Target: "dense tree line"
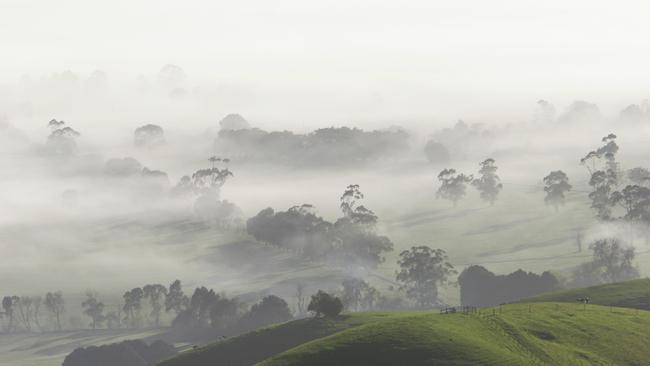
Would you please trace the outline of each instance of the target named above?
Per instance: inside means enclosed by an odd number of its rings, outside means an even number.
[[[547,271],[539,275],[530,272],[526,272],[521,269],[506,275],[497,275],[478,265],[473,265],[465,269],[458,277],[458,283],[460,286],[460,299],[462,305],[469,306],[489,307],[522,299],[546,292],[557,290],[560,286],[559,280],[554,275]]]
[[[327,165],[354,165],[402,155],[408,151],[408,134],[401,129],[387,130],[364,131],[356,128],[343,127],[337,128],[331,127],[319,129],[307,134],[298,134],[288,131],[276,131],[268,132],[257,128],[225,129],[221,130],[215,143],[216,151],[225,152],[239,156],[244,160],[279,163],[302,166]]]
[[[236,333],[256,328],[268,324],[291,320],[294,314],[285,300],[273,295],[266,296],[248,308],[235,297],[231,298],[206,287],[197,287],[191,296],[186,295],[180,281],[176,280],[169,285],[151,284],[134,288],[124,292],[121,305],[117,307],[107,306],[97,291],[87,291],[81,303],[82,311],[88,322],[87,327],[91,329],[101,329],[160,327],[164,319],[171,319],[172,328],[183,329],[211,329],[225,333]],[[296,293],[296,315],[303,316],[308,311],[317,316],[335,316],[345,308],[351,311],[356,311],[407,307],[430,308],[439,304],[438,286],[446,283],[455,272],[444,251],[423,246],[418,246],[402,252],[398,264],[401,269],[395,278],[400,285],[398,290],[403,292],[411,303],[384,296],[375,288],[362,279],[350,278],[343,280],[341,292],[332,294],[320,290],[312,296],[308,305],[305,301],[305,287],[299,284]],[[47,329],[60,330],[65,328],[62,319],[66,312],[66,302],[61,292],[48,292],[44,299],[37,297],[4,296],[2,302],[5,332],[46,330],[42,323],[41,304],[45,307],[50,319]],[[351,186],[344,196],[343,204],[349,221],[368,222],[368,212],[353,201],[362,197],[356,186]]]
[[[260,241],[282,249],[294,251],[306,259],[318,261],[330,261],[346,265],[360,265],[366,267],[373,268],[384,261],[384,255],[393,249],[393,244],[390,239],[377,233],[376,228],[378,217],[369,209],[359,203],[364,197],[358,185],[349,185],[340,198],[340,206],[343,216],[332,223],[318,216],[313,206],[308,204],[293,207],[285,211],[276,212],[271,208],[264,209],[247,221],[247,232]]]

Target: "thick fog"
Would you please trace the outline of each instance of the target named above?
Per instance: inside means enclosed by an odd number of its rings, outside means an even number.
[[[393,287],[398,253],[418,244],[446,250],[459,272],[469,264],[483,264],[501,273],[522,269],[566,273],[591,256],[586,251],[589,241],[616,235],[637,248],[640,273],[646,276],[650,263],[641,254],[648,249],[643,230],[636,232],[622,224],[597,221],[589,206],[590,174],[579,160],[603,144],[602,138],[614,132],[619,149],[616,159],[623,173],[634,167],[649,167],[647,137],[650,129],[648,52],[647,4],[627,1],[614,7],[587,1],[561,2],[503,1],[495,2],[462,1],[446,4],[427,1],[408,2],[338,1],[316,5],[298,1],[188,2],[4,1],[0,6],[0,194],[0,289],[3,293],[34,294],[57,290],[79,294],[88,289],[119,296],[124,290],[147,283],[169,283],[178,278],[192,286],[204,285],[235,294],[271,291],[289,294],[298,281],[335,289],[344,275],[369,277],[383,288]],[[304,204],[314,205],[317,216],[332,224],[342,217],[340,197],[348,185],[359,184],[364,195],[363,205],[377,214],[376,235],[389,237],[395,247],[375,266],[314,260],[257,239],[247,230],[246,221],[270,206],[276,213]],[[436,198],[439,173],[446,167],[477,176],[479,162],[495,158],[503,188],[492,212],[473,189],[457,207]],[[573,188],[560,216],[544,204],[543,178],[556,169],[567,173]],[[183,177],[216,166],[234,173],[215,185],[211,202],[197,200],[208,193],[183,194]],[[488,233],[512,226],[533,228],[500,236],[473,232],[474,226],[489,221]],[[152,123],[164,132],[139,143],[136,129]],[[585,251],[575,256],[570,246],[578,231],[584,236]],[[426,146],[430,141],[441,143],[448,152],[427,157]],[[450,288],[447,302],[457,301],[457,289]],[[331,127],[350,127],[346,130],[312,131]],[[568,253],[568,259],[542,260]]]
[[[647,23],[645,17],[649,6],[641,1],[624,1],[617,6],[594,1],[526,1],[504,0],[487,3],[469,0],[444,3],[427,1],[336,1],[319,4],[290,0],[271,2],[262,1],[218,2],[197,0],[186,4],[173,1],[113,1],[109,3],[76,0],[52,1],[4,1],[0,6],[0,42],[3,46],[0,79],[4,84],[16,81],[26,75],[34,82],[71,69],[83,80],[99,69],[107,73],[111,87],[123,83],[132,86],[137,77],[145,84],[166,63],[181,65],[187,72],[189,88],[202,96],[201,104],[186,106],[193,112],[166,116],[171,122],[208,121],[208,117],[238,111],[253,120],[284,127],[341,122],[367,123],[415,120],[423,124],[462,117],[514,121],[527,117],[526,103],[545,97],[562,106],[580,98],[596,103],[606,112],[615,112],[623,104],[643,97],[647,90]],[[97,112],[96,124],[107,121],[117,124],[150,116],[155,106],[140,99],[136,106],[115,102],[110,105],[122,118],[118,120],[103,119]],[[16,98],[16,92],[1,88],[3,98]],[[129,94],[119,94],[115,99],[132,101]],[[65,113],[76,113],[67,107]]]

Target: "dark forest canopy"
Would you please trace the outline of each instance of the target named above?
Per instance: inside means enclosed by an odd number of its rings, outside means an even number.
[[[245,160],[263,162],[272,162],[293,165],[325,164],[330,165],[345,165],[369,162],[384,158],[394,157],[408,152],[409,146],[408,142],[409,136],[404,130],[383,130],[365,131],[357,128],[341,127],[331,127],[318,129],[307,134],[300,134],[289,131],[267,131],[256,128],[250,129],[228,130],[221,130],[214,146],[218,152],[226,152]]]
[[[468,306],[477,306],[486,307],[493,306],[518,300],[558,289],[559,287],[559,282],[555,276],[548,271],[544,272],[540,275],[530,272],[526,272],[520,269],[507,275],[497,275],[478,265],[474,265],[465,269],[459,276],[458,281],[460,288],[461,304]]]
[[[332,261],[346,266],[355,265],[372,268],[383,262],[385,253],[393,251],[393,244],[389,238],[378,234],[376,230],[376,226],[378,219],[374,212],[360,203],[364,196],[358,184],[348,185],[340,199],[340,206],[343,216],[332,223],[318,216],[313,205],[307,204],[292,207],[285,211],[276,212],[271,208],[264,209],[247,221],[247,232],[261,242],[269,244],[275,247],[296,252],[305,259],[317,261]]]
[[[311,205],[294,206],[286,211],[275,212],[271,207],[260,211],[256,216],[249,219],[247,223],[247,231],[258,240],[278,248],[292,251],[297,253],[306,259],[317,261],[332,261],[347,265],[356,264],[372,268],[384,261],[384,254],[392,250],[393,245],[389,238],[377,234],[373,228],[361,223],[355,222],[346,217],[341,218],[332,223],[315,214]]]

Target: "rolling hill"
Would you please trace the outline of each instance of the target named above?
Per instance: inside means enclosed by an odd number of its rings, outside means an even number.
[[[631,308],[645,310],[650,310],[650,279],[640,279],[628,281],[583,288],[566,290],[545,294],[524,300],[527,302],[576,302],[577,299],[588,297],[590,303],[599,305]]]
[[[647,362],[650,338],[645,335],[650,326],[650,312],[590,305],[585,308],[578,303],[520,303],[469,314],[440,314],[436,312],[365,313],[345,315],[336,320],[306,319],[270,327],[190,352],[162,363],[158,366],[252,365],[257,363],[262,366],[315,365],[398,365],[640,365]]]

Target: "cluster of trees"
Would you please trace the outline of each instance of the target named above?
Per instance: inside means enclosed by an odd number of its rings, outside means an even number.
[[[48,292],[44,299],[39,296],[6,296],[2,298],[2,312],[0,312],[0,318],[5,318],[4,327],[5,332],[11,333],[21,329],[28,331],[43,331],[47,329],[62,330],[62,318],[65,311],[65,302],[61,292]],[[49,325],[44,323],[42,318],[44,315],[42,311],[44,308],[49,319]]]
[[[148,168],[132,157],[114,158],[107,160],[104,166],[103,173],[107,176],[117,178],[139,178],[130,182],[139,184],[140,188],[141,198],[158,197],[168,193],[174,197],[191,197],[194,201],[194,211],[200,218],[213,223],[224,228],[241,228],[243,224],[243,214],[240,208],[233,203],[220,199],[220,189],[233,174],[227,167],[231,159],[213,156],[208,159],[211,166],[203,169],[199,169],[190,176],[183,176],[175,186],[170,189],[168,176],[165,172]],[[77,147],[76,140],[80,135],[77,131],[70,127],[63,121],[53,119],[47,124],[51,131],[48,140],[47,146],[51,153],[59,155],[69,155],[75,152]],[[151,148],[165,143],[164,130],[160,126],[153,124],[148,124],[137,128],[134,132],[134,143],[136,147]],[[238,119],[242,116],[234,115],[229,115],[222,122],[223,131],[235,131],[230,129],[242,124]],[[225,165],[220,167],[216,164]]]
[[[593,260],[583,263],[574,270],[570,286],[573,287],[583,287],[623,281],[637,278],[641,275],[634,263],[635,253],[634,247],[623,245],[619,239],[613,238],[598,239],[589,246],[593,253]]]
[[[69,155],[76,152],[77,147],[76,140],[81,134],[71,127],[67,126],[64,120],[59,121],[52,119],[47,125],[51,132],[47,140],[47,146],[50,152],[56,155]]]
[[[125,178],[138,177],[150,180],[158,181],[167,186],[169,185],[169,181],[167,173],[157,170],[153,170],[143,166],[139,161],[131,157],[127,157],[123,158],[114,158],[107,160],[104,166],[104,172],[107,176],[119,178]]]
[[[650,188],[648,184],[650,180],[650,171],[641,167],[632,168],[626,172],[622,170],[616,157],[619,150],[615,134],[611,133],[601,139],[602,145],[596,149],[589,152],[580,159],[580,164],[586,168],[589,174],[589,179],[588,183],[591,188],[588,197],[597,219],[604,221],[622,220],[628,223],[650,223]],[[565,194],[572,189],[568,175],[560,170],[550,172],[544,179],[545,203],[552,206],[557,210],[565,201]]]
[[[499,136],[500,132],[497,128],[487,126],[483,124],[470,124],[460,120],[455,123],[453,127],[440,129],[433,134],[425,147],[425,154],[431,163],[445,163],[448,158],[463,159],[477,154],[481,154],[483,149],[494,141],[495,136]]]
[[[160,284],[149,284],[126,291],[122,297],[123,301],[121,305],[110,309],[101,301],[98,293],[93,291],[86,291],[86,299],[82,302],[83,312],[90,320],[89,327],[93,329],[104,327],[111,329],[120,328],[140,328],[146,326],[157,327],[161,325],[161,318],[168,313],[176,318],[187,306],[189,300],[185,295],[180,281],[176,280],[167,287]]]
[[[337,128],[333,127],[319,129],[307,134],[298,134],[288,131],[275,131],[269,132],[256,128],[238,128],[243,126],[236,124],[235,128],[223,128],[231,125],[230,121],[222,124],[222,128],[215,143],[215,150],[231,154],[236,154],[245,160],[264,162],[270,162],[302,166],[325,165],[350,165],[364,163],[384,158],[388,158],[405,153],[408,149],[408,134],[401,129],[387,130],[364,131],[356,128],[343,127]]]
[[[196,288],[191,297],[185,294],[180,281],[176,280],[167,287],[160,284],[150,284],[128,290],[122,295],[122,303],[118,306],[107,305],[96,291],[87,291],[81,304],[83,313],[89,320],[87,326],[92,329],[106,328],[111,329],[126,328],[161,327],[165,320],[173,319],[171,323],[174,327],[187,328],[202,328],[209,327],[224,330],[234,327],[238,328],[251,329],[268,324],[290,320],[293,316],[286,301],[274,295],[267,296],[248,309],[235,298],[231,298],[204,287]],[[2,300],[2,310],[0,316],[4,321],[5,332],[59,330],[64,329],[64,317],[66,313],[66,303],[61,292],[46,293],[45,298],[25,296],[5,296]],[[43,310],[47,312],[49,322],[45,325]]]
[[[233,203],[226,200],[221,200],[220,193],[223,186],[233,175],[228,166],[231,159],[214,156],[211,156],[208,160],[212,166],[197,170],[190,176],[184,175],[171,191],[172,196],[183,198],[194,198],[194,211],[197,216],[205,220],[213,223],[222,228],[237,228],[243,226],[243,213],[240,208]]]
[[[572,103],[563,114],[558,117],[557,121],[562,123],[575,122],[583,122],[592,123],[603,118],[597,105],[586,101],[579,100]],[[650,105],[648,100],[644,100],[639,104],[630,104],[619,112],[619,120],[626,122],[639,122],[643,120],[647,120],[650,116]],[[538,108],[535,115],[535,121],[540,122],[551,122],[556,121],[556,109],[551,103],[545,100],[541,100],[537,102]]]
[[[105,328],[127,328],[160,327],[165,319],[173,319],[171,323],[174,328],[194,330],[199,329],[209,329],[225,334],[240,333],[269,324],[287,321],[293,318],[293,313],[285,300],[274,295],[266,296],[248,308],[236,298],[230,298],[205,287],[197,287],[191,296],[185,295],[180,281],[176,280],[167,287],[160,284],[149,284],[126,291],[119,306],[107,306],[96,292],[88,290],[82,303],[83,313],[89,320],[88,327],[92,329]],[[430,248],[426,246],[417,246],[400,253],[399,262],[400,270],[396,275],[396,280],[411,305],[402,300],[383,296],[379,291],[364,280],[353,278],[343,280],[340,296],[319,291],[311,297],[309,304],[305,304],[305,288],[299,284],[296,292],[297,314],[301,315],[310,312],[317,316],[336,316],[345,308],[351,311],[390,309],[411,306],[419,308],[429,308],[439,304],[438,286],[449,282],[449,277],[456,273],[443,250]],[[11,332],[19,330],[29,331],[46,329],[41,322],[41,304],[45,307],[51,318],[49,330],[63,330],[62,320],[66,310],[66,304],[61,292],[46,293],[46,298],[9,296],[3,298],[2,305],[6,331]]]
[[[347,278],[342,281],[342,291],[341,296],[342,302],[345,308],[350,311],[357,311],[374,310],[378,308],[379,304],[382,300],[380,292],[374,287],[362,279],[351,277],[352,278]]]
[[[458,173],[455,169],[444,169],[439,173],[438,178],[441,184],[436,194],[436,197],[451,201],[455,207],[458,201],[466,195],[467,185],[471,184],[479,191],[481,199],[487,202],[492,206],[496,200],[503,186],[496,172],[498,168],[495,164],[495,159],[489,158],[479,163],[479,177],[476,178],[472,175],[467,175],[462,173]]]
[[[125,157],[123,158],[112,158],[107,160],[104,165],[103,173],[105,177],[111,179],[111,183],[115,183],[113,189],[125,189],[124,194],[131,194],[131,199],[147,203],[153,202],[167,196],[170,190],[170,182],[167,173],[159,170],[150,169],[144,166],[137,160],[131,157]]]
[[[145,326],[160,327],[162,315],[169,314],[174,319],[170,322],[174,328],[195,330],[209,328],[227,334],[238,333],[274,323],[284,322],[293,319],[293,313],[285,300],[275,295],[268,295],[248,308],[236,298],[232,298],[205,287],[197,287],[190,297],[185,294],[180,281],[176,280],[167,287],[159,284],[151,284],[126,291],[123,296],[123,304],[115,310],[109,312],[97,293],[88,292],[82,304],[85,314],[90,320],[89,328],[95,329],[100,327],[115,328],[140,328]],[[337,315],[342,309],[342,305],[336,312],[337,306],[332,307],[331,301],[343,304],[338,297],[319,291],[311,300],[306,310],[318,316],[322,315],[329,316]]]
[[[597,219],[608,220],[612,218],[612,208],[617,202],[621,193],[617,191],[618,186],[622,183],[621,174],[616,157],[619,147],[616,142],[616,135],[610,134],[602,138],[603,145],[597,149],[589,152],[580,161],[581,165],[585,166],[590,175],[589,185],[592,187],[592,192],[588,194],[592,202],[591,206],[596,212]]]
[[[477,306],[484,307],[493,306],[518,300],[558,289],[560,285],[559,281],[554,275],[547,271],[540,275],[533,273],[524,271],[520,269],[507,275],[496,275],[480,265],[472,265],[465,269],[458,277],[458,283],[460,286],[460,294],[461,304],[467,306]]]
[[[589,184],[592,190],[588,196],[591,201],[591,206],[599,220],[608,221],[620,220],[630,223],[650,223],[650,189],[648,185],[650,174],[647,169],[640,167],[632,168],[625,174],[617,160],[617,155],[619,147],[616,141],[617,136],[611,133],[601,139],[602,145],[595,150],[588,152],[579,162],[585,167],[590,175]]]
[[[344,309],[350,312],[380,310],[392,310],[408,308],[426,309],[442,305],[438,290],[440,286],[451,283],[451,279],[457,272],[449,261],[445,251],[441,249],[434,249],[427,246],[415,246],[406,251],[401,252],[397,263],[399,267],[395,278],[397,287],[390,286],[389,289],[392,294],[387,295],[382,293],[363,279],[354,277],[345,278],[341,283],[341,288],[338,293]]]
[[[390,239],[377,233],[376,226],[378,219],[374,212],[359,203],[364,196],[358,185],[349,185],[344,192],[340,199],[340,205],[343,216],[332,223],[317,215],[313,206],[308,204],[293,207],[285,211],[276,212],[271,208],[264,209],[247,221],[247,232],[258,240],[276,247],[293,251],[310,260],[321,261],[327,260],[346,265],[358,265],[373,268],[384,261],[384,254],[392,250],[393,245]]]

